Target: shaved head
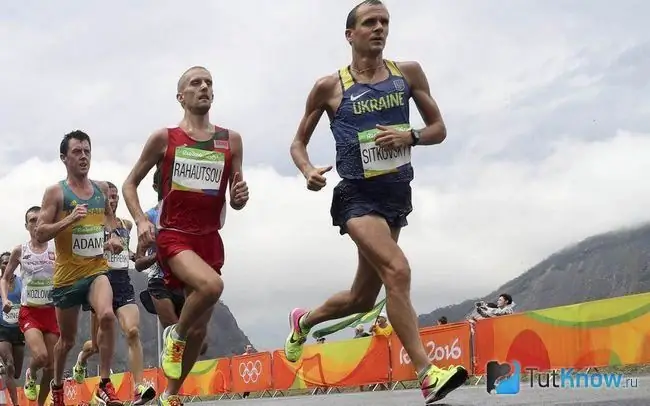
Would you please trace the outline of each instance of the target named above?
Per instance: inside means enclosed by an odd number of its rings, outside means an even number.
[[[186,85],[191,73],[197,70],[201,70],[205,71],[209,73],[209,72],[205,67],[199,66],[193,66],[185,71],[181,76],[177,84],[177,91],[179,94]]]

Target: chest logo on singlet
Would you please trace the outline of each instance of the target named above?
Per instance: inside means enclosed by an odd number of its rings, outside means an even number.
[[[365,92],[359,95],[349,97],[352,103],[354,115],[361,115],[383,111],[396,108],[402,108],[407,104],[407,100],[405,92],[401,91],[383,95],[376,98],[369,98],[362,100],[357,100],[361,95],[365,95]]]
[[[78,225],[73,227],[72,234],[72,251],[74,255],[85,257],[96,257],[104,255],[104,227],[101,225]]]
[[[381,148],[375,144],[375,139],[379,129],[371,129],[358,133],[358,137],[360,148],[360,154],[364,172],[364,177],[368,178],[398,171],[398,168],[411,162],[411,146],[402,147],[396,150],[388,150]],[[410,130],[410,125],[405,124],[389,126],[399,131],[405,131]]]
[[[224,170],[225,160],[225,153],[214,151],[197,149],[189,147],[177,147],[175,151],[175,155],[172,173],[172,190],[179,190],[211,194],[215,194],[219,191],[220,185]]]

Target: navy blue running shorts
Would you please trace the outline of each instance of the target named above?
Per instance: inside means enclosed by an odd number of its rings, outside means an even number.
[[[412,211],[412,193],[410,184],[406,182],[384,182],[360,180],[356,181],[344,179],[334,188],[330,213],[332,217],[333,225],[339,227],[341,235],[347,234],[346,224],[350,219],[372,214],[382,216],[391,228],[401,228],[408,225],[407,218]]]

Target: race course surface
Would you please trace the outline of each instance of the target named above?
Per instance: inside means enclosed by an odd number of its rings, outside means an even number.
[[[650,377],[638,378],[638,387],[626,389],[552,389],[532,388],[522,385],[520,393],[516,395],[488,395],[484,385],[470,386],[459,389],[435,405],[575,405],[604,406],[608,405],[633,406],[650,406]],[[201,402],[200,405],[225,404],[232,402],[243,405],[260,406],[265,405],[274,406],[278,405],[297,406],[323,406],[327,405],[346,406],[423,406],[424,402],[419,390],[400,390],[396,391],[379,391],[375,392],[305,396],[286,397],[210,402]]]

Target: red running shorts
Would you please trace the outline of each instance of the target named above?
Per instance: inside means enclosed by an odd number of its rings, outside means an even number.
[[[180,289],[184,288],[183,282],[176,278],[168,264],[168,260],[174,256],[184,251],[189,250],[194,252],[221,276],[221,269],[224,263],[224,248],[222,239],[218,232],[202,235],[189,234],[173,230],[159,230],[156,240],[156,248],[158,261],[163,271],[165,285],[171,289]]]
[[[21,306],[19,312],[19,316],[18,320],[20,329],[24,334],[27,330],[34,328],[40,331],[44,334],[50,333],[51,334],[60,335],[60,331],[58,325],[54,306],[45,306],[39,307]]]

